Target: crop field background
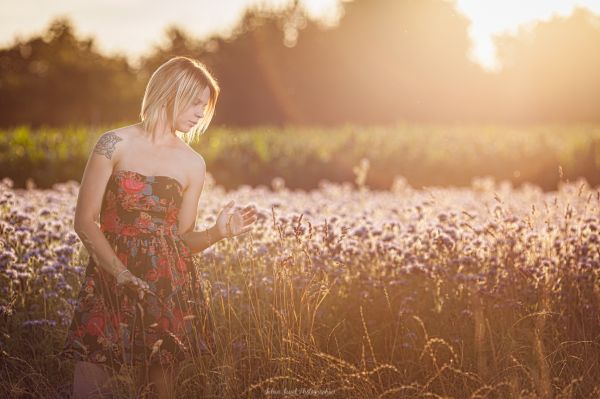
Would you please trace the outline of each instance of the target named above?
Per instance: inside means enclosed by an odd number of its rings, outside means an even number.
[[[205,160],[209,171],[220,185],[227,189],[234,189],[242,185],[269,187],[274,178],[283,178],[288,188],[308,190],[317,188],[321,180],[333,182],[357,182],[357,167],[364,169],[364,185],[376,190],[390,190],[397,175],[414,187],[437,186],[456,186],[469,187],[474,178],[491,177],[498,181],[506,180],[517,186],[527,183],[537,185],[545,191],[556,190],[560,179],[569,180],[583,178],[592,186],[600,184],[600,126],[592,124],[533,124],[529,126],[489,125],[457,125],[401,123],[387,126],[364,126],[349,124],[333,127],[292,127],[280,128],[269,126],[245,128],[216,127],[200,137],[192,146]],[[31,185],[48,188],[55,183],[71,180],[79,181],[91,148],[101,133],[127,123],[89,127],[33,128],[26,125],[0,131],[0,170],[20,187]]]
[[[600,298],[600,191],[582,178],[567,182],[560,168],[556,171],[559,189],[548,192],[529,182],[515,188],[511,182],[478,176],[467,187],[413,187],[399,174],[388,190],[374,190],[365,185],[369,175],[369,162],[359,162],[352,170],[354,181],[336,184],[323,179],[311,190],[289,189],[283,177],[254,188],[246,184],[227,191],[209,172],[196,229],[209,227],[219,208],[230,199],[258,205],[259,218],[250,235],[216,244],[194,258],[217,330],[217,353],[190,361],[179,376],[177,388],[181,397],[207,396],[261,397],[283,393],[333,397],[545,397],[595,397],[600,394],[599,302]],[[15,187],[11,178],[4,178],[0,187],[0,345],[2,361],[1,397],[59,397],[70,392],[70,368],[55,357],[68,325],[88,255],[71,226],[79,183],[72,181],[54,184],[49,189]],[[134,395],[131,377],[125,369],[117,382],[122,398]],[[466,153],[471,150],[455,143],[450,145]],[[55,156],[42,150],[42,158]]]

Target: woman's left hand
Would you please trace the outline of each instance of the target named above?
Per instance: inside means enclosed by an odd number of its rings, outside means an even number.
[[[241,209],[234,209],[235,200],[231,200],[218,214],[216,224],[219,233],[222,238],[229,238],[246,233],[251,229],[251,225],[257,220],[256,215],[256,209],[254,205],[249,205]]]

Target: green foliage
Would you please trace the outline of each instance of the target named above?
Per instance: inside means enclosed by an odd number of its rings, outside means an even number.
[[[315,189],[322,179],[337,182],[356,181],[357,166],[368,159],[368,167],[362,172],[361,179],[368,188],[389,189],[396,176],[403,176],[414,187],[437,185],[469,185],[474,177],[492,176],[498,180],[508,180],[518,185],[528,181],[545,189],[555,189],[559,179],[558,166],[562,167],[565,179],[584,177],[591,185],[600,182],[600,129],[596,126],[533,126],[525,128],[494,126],[448,126],[399,124],[395,126],[379,126],[365,127],[346,125],[335,128],[313,127],[291,127],[279,128],[268,126],[243,129],[219,127],[209,130],[193,147],[207,162],[208,170],[219,184],[229,189],[242,185],[270,185],[273,178],[282,177],[288,188]],[[87,158],[98,135],[109,129],[89,129],[73,126],[62,129],[43,128],[36,130],[22,126],[0,133],[0,170],[15,181],[16,186],[23,186],[27,178],[32,178],[38,186],[45,187],[69,179],[80,180]]]

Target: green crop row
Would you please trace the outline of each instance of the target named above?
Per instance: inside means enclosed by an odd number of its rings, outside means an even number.
[[[396,176],[402,176],[414,187],[437,185],[468,186],[474,177],[490,176],[498,180],[509,180],[516,185],[526,182],[538,185],[548,190],[557,188],[560,167],[564,179],[584,178],[592,185],[600,184],[600,127],[593,125],[549,125],[522,127],[494,126],[457,126],[399,124],[395,126],[286,127],[280,128],[266,126],[247,129],[219,127],[210,128],[192,147],[206,159],[208,170],[219,184],[229,189],[242,185],[270,185],[273,178],[282,177],[289,188],[302,189],[316,188],[320,180],[357,182],[361,163],[364,184],[375,189],[389,189]],[[33,179],[37,187],[49,187],[55,183],[71,179],[79,181],[91,149],[98,137],[111,128],[71,126],[60,129],[46,128],[33,129],[22,126],[13,129],[0,131],[0,177],[11,177],[16,187],[24,186],[27,179]]]

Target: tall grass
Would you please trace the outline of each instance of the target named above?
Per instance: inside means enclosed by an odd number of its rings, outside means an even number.
[[[219,243],[194,258],[214,324],[216,353],[186,360],[177,374],[177,397],[280,397],[296,395],[338,398],[403,398],[426,397],[485,398],[594,398],[600,394],[599,302],[600,298],[600,191],[583,180],[561,183],[557,192],[544,192],[533,184],[518,188],[488,179],[475,179],[469,188],[413,188],[399,177],[390,191],[373,191],[362,185],[321,183],[320,189],[308,192],[289,190],[283,180],[273,181],[273,186],[226,191],[209,180],[198,225],[209,226],[220,207],[233,197],[238,204],[256,203],[260,216],[251,234]],[[56,359],[79,287],[87,255],[70,228],[77,183],[58,184],[51,190],[16,190],[6,178],[0,191],[0,285],[2,290],[0,328],[0,397],[60,397],[69,393],[73,365]],[[119,397],[130,397],[149,387],[136,387],[133,370],[124,370],[115,378]]]

